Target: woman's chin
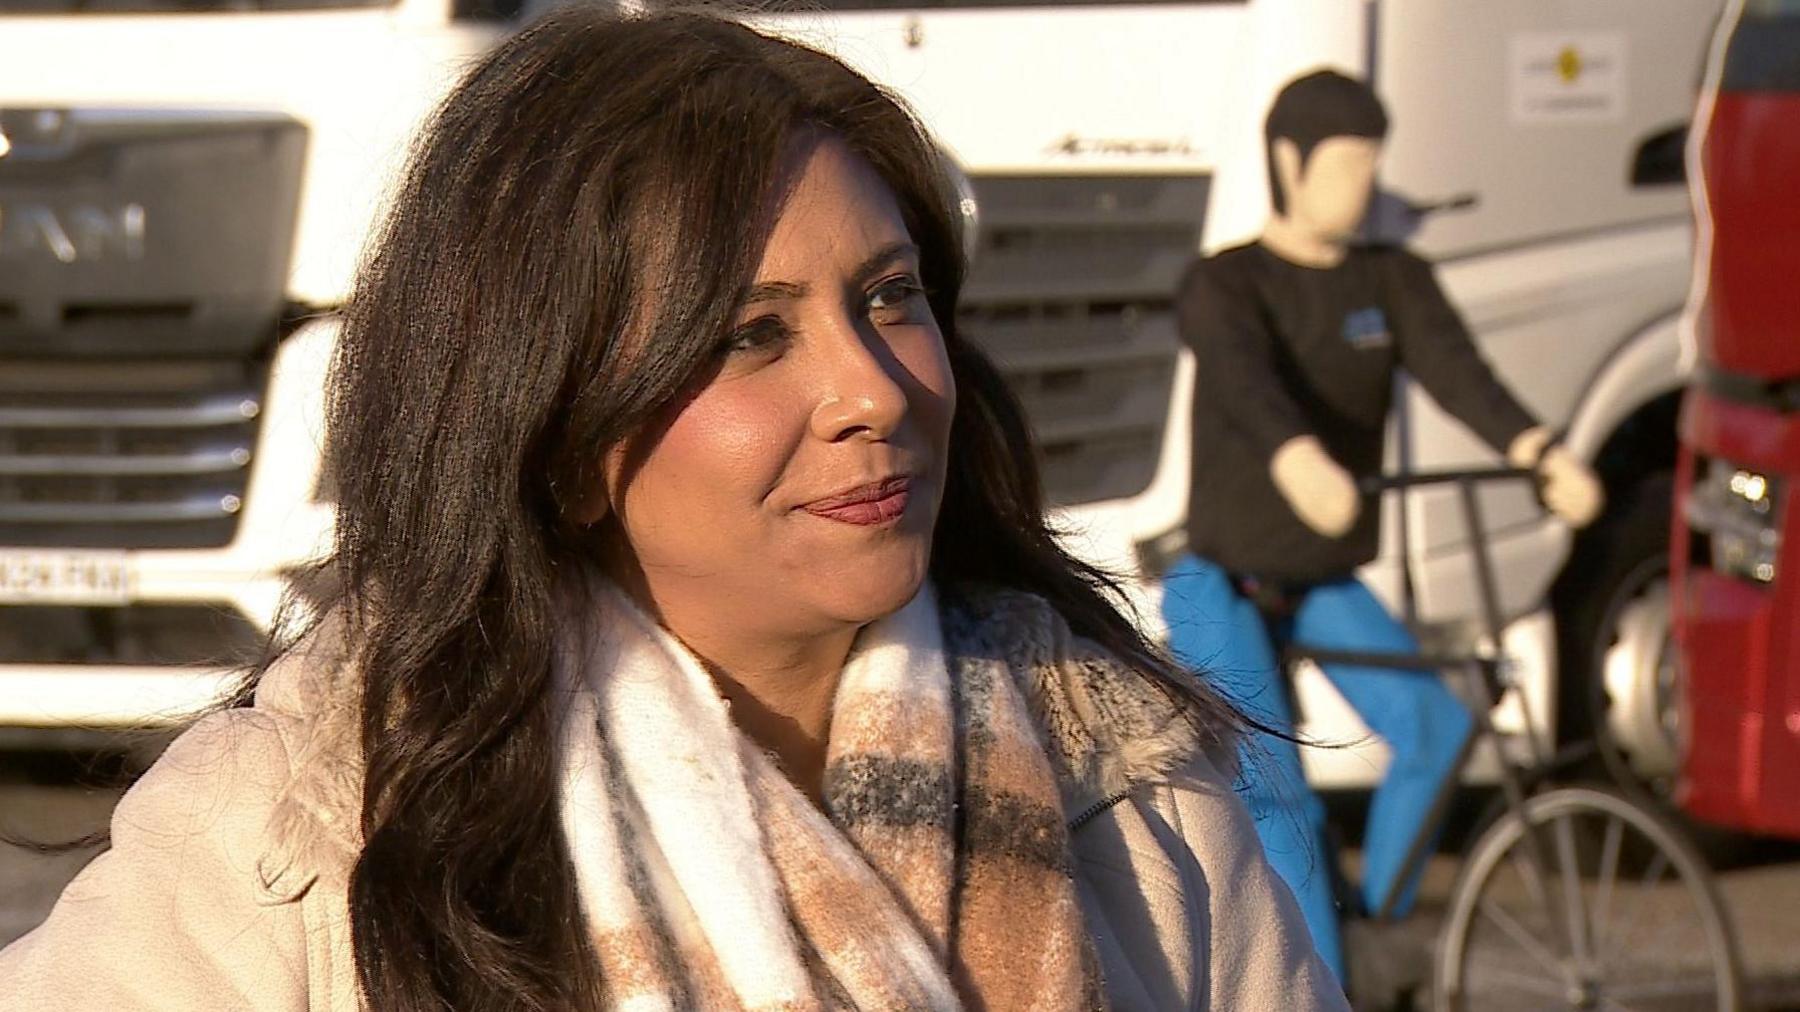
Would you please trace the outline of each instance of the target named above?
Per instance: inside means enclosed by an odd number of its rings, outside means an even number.
[[[839,621],[863,624],[879,620],[902,609],[916,596],[928,575],[928,552],[914,558],[869,560],[865,565],[833,567],[838,571],[818,586],[819,608]]]

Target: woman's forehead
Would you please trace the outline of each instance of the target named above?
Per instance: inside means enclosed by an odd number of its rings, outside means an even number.
[[[850,270],[881,250],[912,245],[897,196],[872,166],[841,140],[827,135],[807,150],[775,220],[756,275],[757,282],[778,281],[813,273]]]

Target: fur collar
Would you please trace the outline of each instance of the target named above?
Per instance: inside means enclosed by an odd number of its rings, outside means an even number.
[[[1017,591],[988,591],[947,598],[940,608],[945,648],[954,674],[972,665],[1002,665],[1026,696],[1061,784],[1065,816],[1074,821],[1146,784],[1162,781],[1200,752],[1229,757],[1223,731],[1207,734],[1186,707],[1092,642],[1074,634],[1047,601]],[[268,846],[258,870],[266,894],[273,901],[296,900],[319,881],[342,891],[361,848],[360,690],[343,615],[330,616],[269,668],[257,688],[256,707],[293,720],[296,732],[285,736],[292,776],[273,804]]]

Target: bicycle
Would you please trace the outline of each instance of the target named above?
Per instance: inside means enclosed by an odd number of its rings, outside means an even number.
[[[1486,744],[1497,761],[1504,812],[1482,830],[1466,851],[1432,959],[1431,992],[1438,1012],[1539,1010],[1559,1007],[1627,1012],[1652,1009],[1736,1011],[1743,995],[1736,937],[1708,866],[1675,825],[1642,802],[1610,790],[1585,786],[1547,786],[1547,775],[1564,757],[1546,757],[1535,732],[1527,731],[1528,764],[1516,764],[1489,714],[1510,689],[1499,646],[1504,625],[1476,487],[1487,482],[1536,479],[1533,471],[1498,468],[1384,476],[1363,482],[1370,494],[1433,485],[1456,485],[1468,534],[1486,644],[1465,654],[1375,653],[1294,646],[1284,658],[1407,670],[1429,678],[1456,671],[1465,677],[1475,728],[1429,820],[1410,843],[1402,871],[1370,919],[1391,922],[1403,886],[1428,858],[1451,797],[1480,745]],[[1662,938],[1671,925],[1693,929],[1685,945]],[[1658,933],[1646,943],[1637,936],[1647,923]],[[1527,701],[1520,695],[1527,728],[1535,728]]]

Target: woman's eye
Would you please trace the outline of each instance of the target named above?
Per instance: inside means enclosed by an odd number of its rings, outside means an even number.
[[[878,315],[878,322],[889,323],[899,323],[912,322],[911,317],[915,305],[922,305],[923,286],[912,276],[902,276],[887,280],[873,288],[868,295],[868,304],[871,311]]]
[[[789,334],[785,325],[778,317],[764,316],[750,321],[734,329],[724,343],[722,350],[729,355],[752,353],[768,353],[779,350],[786,342]]]

